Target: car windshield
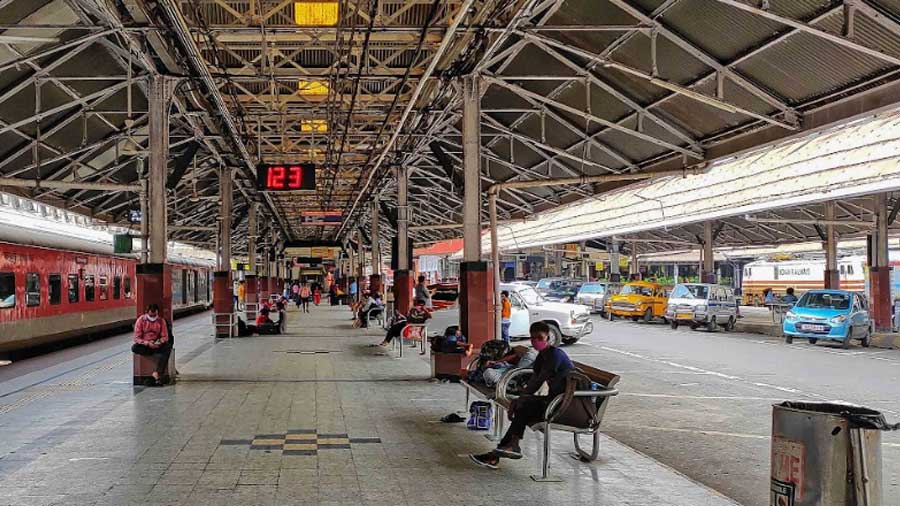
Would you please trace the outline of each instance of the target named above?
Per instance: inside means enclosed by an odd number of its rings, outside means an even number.
[[[606,288],[605,285],[599,284],[586,284],[581,287],[580,292],[583,293],[600,294],[604,293]]]
[[[529,287],[524,287],[516,291],[527,304],[539,304],[543,299],[533,288]]]
[[[677,285],[671,295],[672,298],[694,299],[706,299],[708,295],[708,287],[703,285]]]
[[[653,292],[653,288],[648,286],[636,285],[625,285],[620,293],[624,295],[634,295],[651,296]]]
[[[796,305],[798,307],[811,308],[826,309],[845,310],[850,308],[850,295],[838,293],[821,293],[807,292]]]

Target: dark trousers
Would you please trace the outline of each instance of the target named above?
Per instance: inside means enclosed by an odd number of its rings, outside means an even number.
[[[393,339],[393,338],[401,336],[402,330],[406,327],[407,323],[404,321],[393,324],[390,328],[389,328],[384,341],[389,344]]]
[[[167,371],[168,363],[173,347],[173,343],[170,339],[161,348],[151,348],[145,345],[137,344],[133,344],[132,349],[133,353],[144,356],[156,356],[157,360],[156,371],[161,377],[165,375]]]
[[[521,398],[516,403],[511,423],[506,433],[498,446],[505,446],[510,444],[512,437],[519,441],[523,438],[526,427],[537,423],[543,421],[546,408],[550,402],[550,398],[545,396],[531,396]]]

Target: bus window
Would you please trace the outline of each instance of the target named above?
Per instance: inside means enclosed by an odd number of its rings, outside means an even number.
[[[52,305],[60,305],[62,296],[61,275],[59,274],[51,274],[48,278],[48,287],[49,303]]]

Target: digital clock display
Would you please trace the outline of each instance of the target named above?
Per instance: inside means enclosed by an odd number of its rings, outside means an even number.
[[[302,164],[262,164],[257,167],[257,189],[261,191],[293,191],[316,190],[316,168],[314,164],[308,163]]]

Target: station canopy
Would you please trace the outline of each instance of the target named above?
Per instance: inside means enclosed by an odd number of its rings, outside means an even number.
[[[235,178],[234,254],[246,247],[248,203],[262,204],[264,236],[286,240],[342,241],[373,218],[369,203],[381,197],[383,230],[392,230],[396,208],[395,166],[409,167],[411,222],[414,240],[425,243],[458,236],[462,215],[462,76],[476,74],[481,78],[481,169],[483,189],[496,182],[704,167],[750,148],[898,105],[900,97],[900,3],[883,0],[0,0],[0,179],[3,189],[116,224],[126,223],[139,202],[135,185],[146,171],[148,152],[148,83],[162,75],[177,80],[170,116],[169,213],[171,239],[207,247],[215,243],[218,206],[218,173],[224,166]],[[500,220],[530,217],[584,198],[621,199],[614,184],[502,190],[498,202]],[[315,163],[318,169],[315,191],[270,194],[257,191],[253,174],[258,163]],[[786,227],[748,226],[746,236],[758,241],[782,239]],[[622,221],[615,229],[575,230],[573,236],[640,231]],[[845,216],[869,219],[852,198],[841,207]],[[310,212],[340,217],[336,225],[303,219]],[[741,235],[728,224],[719,239],[738,243]],[[85,183],[130,185],[128,189],[77,188]],[[658,223],[660,207],[646,202],[642,208]],[[530,243],[559,240],[544,231]],[[810,238],[810,228],[798,224],[794,233]],[[686,234],[652,233],[685,241]],[[23,185],[21,179],[41,180],[37,187]],[[573,211],[570,206],[541,220]]]
[[[697,248],[706,221],[716,223],[716,248],[728,248],[766,244],[799,243],[820,238],[822,228],[818,223],[825,221],[823,202],[833,200],[837,202],[834,220],[842,223],[836,227],[841,237],[857,237],[871,231],[874,225],[873,208],[867,195],[900,190],[900,111],[892,111],[769,146],[712,164],[704,174],[667,177],[625,187],[539,214],[524,222],[500,226],[498,232],[500,250],[511,250],[592,239],[617,238],[627,243],[631,238],[640,241],[643,250]],[[483,245],[490,248],[489,237]]]

